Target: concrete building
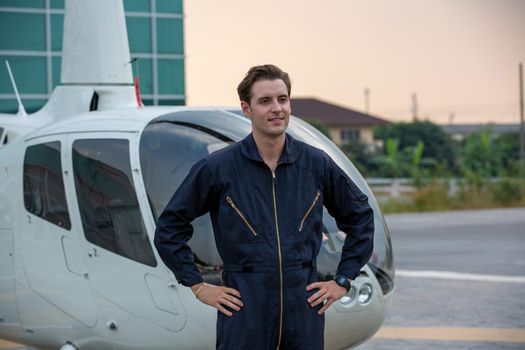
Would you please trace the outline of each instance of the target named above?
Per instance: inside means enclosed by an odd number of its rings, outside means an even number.
[[[440,126],[454,139],[460,141],[464,139],[471,134],[482,132],[487,132],[493,136],[497,136],[510,133],[513,134],[520,134],[520,124],[447,124]]]
[[[333,142],[340,146],[353,141],[358,141],[370,145],[376,144],[373,135],[373,127],[379,125],[388,124],[389,122],[381,118],[330,103],[314,98],[297,98],[295,97],[291,99],[292,105],[292,114],[307,121],[315,120],[320,122],[329,128],[331,138]]]
[[[0,0],[0,112],[16,113],[17,107],[15,96],[4,61],[8,59],[24,105],[28,112],[33,112],[43,106],[49,97],[54,87],[60,83],[62,39],[64,12],[64,0]],[[183,36],[183,7],[182,0],[124,0],[124,4],[131,57],[139,59],[133,65],[134,75],[139,75],[142,100],[147,105],[185,105],[185,66]]]

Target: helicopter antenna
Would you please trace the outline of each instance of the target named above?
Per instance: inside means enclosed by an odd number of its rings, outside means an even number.
[[[26,116],[27,114],[23,105],[17,88],[16,83],[13,76],[8,60],[5,60],[5,61],[10,78],[18,103],[18,110],[17,115],[19,115]]]

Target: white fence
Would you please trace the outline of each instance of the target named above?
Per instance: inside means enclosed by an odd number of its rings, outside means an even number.
[[[413,193],[416,189],[412,182],[414,182],[409,178],[365,178],[366,181],[374,194],[378,199],[395,198],[399,198],[408,196]],[[448,195],[450,196],[454,195],[459,191],[461,184],[467,181],[463,178],[443,178],[437,179],[435,181],[448,185]],[[496,177],[489,180],[492,183],[496,183],[502,180]]]
[[[412,180],[409,178],[367,178],[366,181],[370,187],[375,196],[379,199],[390,197],[391,198],[398,198],[409,195],[415,191],[415,188],[412,184]]]

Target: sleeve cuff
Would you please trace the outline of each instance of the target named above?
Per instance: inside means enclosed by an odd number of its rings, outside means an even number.
[[[204,282],[204,280],[201,275],[197,274],[194,275],[181,277],[177,277],[177,281],[181,284],[187,287],[190,287],[199,283]]]
[[[354,280],[360,275],[361,269],[357,270],[358,271],[348,270],[344,270],[338,269],[337,271],[337,275],[342,275],[352,280]]]

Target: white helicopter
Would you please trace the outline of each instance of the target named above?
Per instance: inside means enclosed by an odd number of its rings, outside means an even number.
[[[66,0],[61,85],[56,88],[47,104],[38,112],[26,116],[21,107],[18,115],[0,115],[0,338],[42,349],[119,350],[144,349],[213,349],[215,342],[216,311],[196,300],[191,290],[178,284],[153,247],[152,241],[157,217],[192,165],[202,157],[230,143],[239,141],[251,131],[250,122],[237,110],[178,107],[142,107],[134,88],[123,6],[120,0]],[[326,151],[348,174],[368,197],[374,210],[375,246],[373,256],[353,283],[350,292],[326,312],[325,349],[342,349],[360,344],[372,336],[380,327],[388,310],[394,289],[394,271],[390,236],[376,200],[362,177],[348,159],[333,143],[314,128],[297,118],[291,117],[288,132],[297,138]],[[219,283],[221,261],[216,250],[209,217],[205,215],[195,221],[195,233],[190,243],[207,283]],[[339,232],[334,220],[325,210],[323,242],[317,264],[320,279],[333,278],[340,255],[345,233]]]

